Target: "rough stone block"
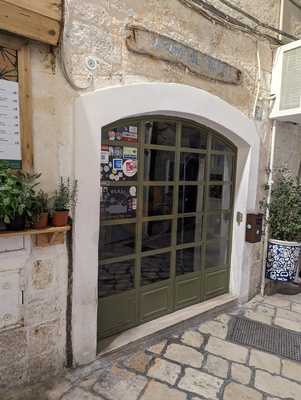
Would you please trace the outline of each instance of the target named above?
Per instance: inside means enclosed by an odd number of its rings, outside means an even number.
[[[201,333],[208,334],[218,337],[218,338],[225,339],[227,335],[227,324],[221,322],[215,321],[207,321],[209,322],[202,323],[198,328]]]
[[[272,323],[272,317],[271,317],[265,313],[257,311],[250,310],[246,310],[245,313],[245,317],[262,323],[271,325]]]
[[[155,363],[149,370],[147,375],[152,378],[157,379],[163,382],[170,383],[168,384],[174,385],[181,371],[181,367],[178,365],[174,363],[160,359],[156,359]]]
[[[52,260],[48,259],[50,260],[38,260],[34,262],[32,269],[32,285],[34,289],[44,289],[48,288],[52,285],[54,278],[54,269],[53,265]]]
[[[227,342],[214,337],[210,337],[207,345],[206,350],[210,353],[212,353],[218,356],[221,356],[227,359],[237,362],[241,363],[245,363],[247,359],[248,353],[248,349],[242,346]]]
[[[166,345],[167,341],[163,341],[159,343],[152,346],[147,349],[149,352],[159,355],[163,352],[164,348]]]
[[[263,394],[252,388],[247,387],[242,385],[231,382],[231,383],[226,386],[223,399],[226,400],[263,400]]]
[[[280,375],[281,362],[280,358],[274,355],[256,350],[252,349],[249,364],[250,366],[254,366],[258,369],[262,369],[270,372],[271,373],[279,374]]]
[[[179,388],[196,394],[208,399],[213,400],[217,399],[223,383],[223,380],[220,379],[194,369],[187,368],[184,375],[179,382],[178,386]]]
[[[296,381],[301,382],[301,363],[299,363],[287,360],[283,360],[282,363],[282,374],[283,376]]]
[[[134,373],[121,369],[117,367],[113,367],[112,369],[106,370],[100,374],[98,382],[94,385],[93,390],[101,396],[104,395],[106,399],[113,400],[136,400],[144,388],[147,382],[147,379],[141,376],[135,375]]]
[[[201,347],[204,342],[204,337],[199,333],[195,331],[187,331],[182,335],[181,340],[182,342],[187,345],[192,347],[199,348]]]
[[[231,367],[231,378],[236,381],[242,384],[248,385],[250,383],[251,377],[251,373],[252,375],[251,369],[243,365],[239,364],[233,363]]]
[[[276,396],[281,398],[285,398],[300,399],[301,397],[301,385],[288,380],[279,376],[272,375],[265,371],[257,370],[255,377],[255,388],[256,388],[269,394],[269,395]]]
[[[160,382],[151,381],[147,387],[142,397],[141,396],[141,400],[155,400],[153,399],[159,400],[163,400],[167,399],[174,400],[186,400],[187,397],[186,394],[176,389],[170,389],[167,385],[159,383]]]
[[[126,359],[123,363],[126,367],[133,369],[141,373],[145,373],[148,366],[152,358],[153,357],[144,353],[146,352],[141,351],[139,352],[134,354]]]
[[[17,328],[19,329],[8,330],[0,333],[0,368],[6,368],[15,364],[21,361],[25,357],[26,351],[27,341],[26,332],[25,328]]]
[[[195,368],[200,368],[202,365],[203,359],[203,355],[199,352],[198,351],[184,345],[174,344],[172,344],[168,346],[166,351],[164,355],[167,358],[173,361],[191,366]]]
[[[229,362],[219,357],[217,357],[213,355],[208,355],[208,357],[205,366],[205,370],[214,375],[222,378],[226,378],[228,374],[229,366]]]

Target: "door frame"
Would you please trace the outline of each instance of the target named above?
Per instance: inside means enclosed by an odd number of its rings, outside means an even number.
[[[74,110],[75,136],[75,178],[79,180],[78,193],[78,203],[75,214],[73,253],[72,335],[74,363],[78,365],[87,363],[95,359],[97,351],[97,320],[98,292],[97,287],[98,265],[99,203],[100,196],[99,183],[100,179],[99,162],[101,129],[117,120],[147,115],[165,115],[187,119],[208,126],[221,134],[237,147],[237,169],[235,182],[234,215],[239,211],[245,216],[248,211],[256,209],[256,200],[259,162],[260,139],[254,123],[238,110],[219,98],[205,91],[186,85],[162,83],[142,83],[103,89],[81,95],[76,101]],[[230,279],[230,293],[242,299],[247,297],[249,288],[246,281],[250,275],[251,264],[243,254],[248,249],[245,240],[245,223],[234,223],[232,233],[232,249]]]

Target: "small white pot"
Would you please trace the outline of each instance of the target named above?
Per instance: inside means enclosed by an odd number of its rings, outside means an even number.
[[[296,242],[292,242],[270,239],[268,245],[268,251],[266,265],[266,278],[276,281],[288,282],[293,281],[296,277],[299,268],[299,260],[301,245],[301,243]]]

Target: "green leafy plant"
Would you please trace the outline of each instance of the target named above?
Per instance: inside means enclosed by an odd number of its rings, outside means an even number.
[[[35,195],[32,202],[32,209],[31,211],[34,222],[38,222],[37,221],[42,213],[47,213],[49,208],[49,198],[47,193],[42,190],[39,190]]]
[[[0,220],[6,224],[10,224],[17,216],[23,216],[30,221],[32,217],[32,208],[35,196],[35,189],[38,184],[37,180],[40,178],[41,174],[32,174],[21,171],[16,171],[9,169],[2,163],[0,166]]]
[[[270,236],[274,239],[288,241],[301,241],[301,185],[299,179],[291,174],[287,169],[284,168],[279,170],[276,176],[276,181],[273,185],[271,195],[271,200],[269,205],[266,199],[261,202],[261,207],[265,210],[269,209],[269,216],[266,222],[269,224],[270,230]],[[264,189],[268,189],[267,185]]]
[[[68,211],[72,209],[76,204],[77,196],[77,181],[71,182],[70,178],[65,178],[61,177],[60,180],[58,188],[55,193],[54,200],[54,205],[53,207],[55,211]]]

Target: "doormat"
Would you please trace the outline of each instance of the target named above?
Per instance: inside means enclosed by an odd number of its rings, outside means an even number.
[[[301,361],[301,335],[281,328],[271,326],[245,318],[239,317],[235,317],[229,325],[229,330],[227,340],[242,345],[248,346],[283,357],[296,361]]]

